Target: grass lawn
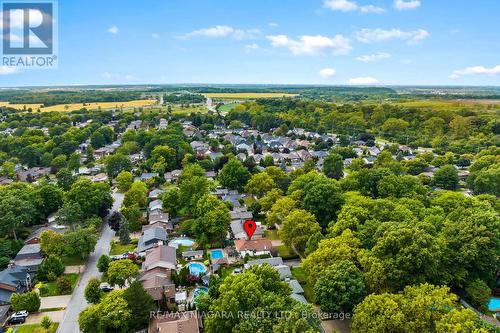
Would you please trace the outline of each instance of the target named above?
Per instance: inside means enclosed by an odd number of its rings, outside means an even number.
[[[265,230],[264,233],[265,237],[270,240],[279,240],[278,231],[279,230],[276,229],[272,230]]]
[[[225,104],[219,107],[219,111],[224,112],[228,112],[232,110],[237,104],[238,106],[238,103],[227,103],[229,104]]]
[[[16,333],[55,333],[57,330],[59,324],[57,323],[53,323],[49,329],[50,330],[44,330],[46,329],[42,328],[40,324],[36,324],[24,325],[18,326]]]
[[[40,296],[44,297],[51,296],[59,296],[60,294],[57,289],[57,285],[56,281],[51,281],[53,282],[49,282],[43,283],[43,285],[40,289]],[[74,290],[76,283],[78,279],[78,274],[74,273],[69,273],[71,274],[64,274],[64,276],[68,277],[71,283],[72,288],[72,292]]]
[[[72,256],[64,256],[62,257],[62,261],[65,266],[72,266],[81,265],[85,264],[86,260],[87,259],[82,259],[80,255],[76,255]]]
[[[204,95],[211,98],[216,99],[250,99],[267,98],[271,98],[292,97],[296,96],[299,94],[277,93],[256,93],[246,92],[244,93],[205,93]]]
[[[134,252],[137,247],[138,239],[132,239],[130,244],[123,245],[121,244],[117,241],[111,241],[110,246],[110,255],[120,255],[126,252]]]
[[[278,245],[280,246],[275,246],[275,248],[278,252],[279,256],[283,258],[284,260],[289,259],[295,259],[299,257],[299,256],[290,249],[285,245]]]
[[[306,274],[301,266],[297,267],[292,267],[291,269],[292,277],[294,278],[300,283],[304,290],[304,296],[310,303],[314,303],[314,295],[313,286],[308,283]]]

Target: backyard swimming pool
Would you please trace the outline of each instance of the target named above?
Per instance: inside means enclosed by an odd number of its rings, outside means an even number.
[[[179,245],[184,246],[191,246],[194,244],[194,240],[190,238],[186,237],[179,237],[171,240],[168,244],[169,246],[177,248]]]
[[[493,312],[500,311],[500,298],[498,297],[491,297],[489,301],[488,308],[491,311],[495,311]]]
[[[208,292],[208,288],[204,287],[199,287],[195,289],[193,293],[193,300],[195,301],[197,297],[202,296],[200,295],[207,294]]]
[[[214,249],[216,250],[211,250],[211,258],[214,259],[222,259],[224,256],[223,251],[220,249]]]
[[[190,273],[191,275],[198,276],[201,274],[204,274],[206,271],[206,267],[202,264],[197,262],[193,262],[188,264]]]

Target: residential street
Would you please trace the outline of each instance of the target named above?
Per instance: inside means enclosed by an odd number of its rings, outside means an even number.
[[[89,280],[94,277],[100,277],[101,275],[97,269],[96,264],[99,257],[103,254],[109,254],[110,246],[110,242],[114,234],[107,224],[106,222],[102,229],[101,237],[96,245],[95,251],[91,254],[86,264],[85,270],[80,277],[78,284],[66,309],[64,317],[57,330],[58,333],[79,333],[78,324],[78,317],[80,312],[88,305],[84,296],[84,290]],[[119,209],[125,196],[121,193],[113,192],[114,203],[110,214]]]

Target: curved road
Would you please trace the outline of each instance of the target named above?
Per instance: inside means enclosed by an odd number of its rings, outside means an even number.
[[[78,319],[79,313],[85,309],[88,305],[87,301],[85,300],[84,293],[85,288],[89,280],[94,277],[100,278],[102,274],[98,271],[96,266],[98,258],[103,254],[109,254],[110,248],[110,242],[114,234],[114,231],[110,229],[109,225],[105,223],[102,229],[101,236],[97,243],[94,252],[89,257],[85,266],[85,270],[81,275],[78,284],[73,292],[72,297],[65,311],[64,317],[58,328],[57,333],[79,333]],[[113,207],[108,216],[110,216],[114,211],[118,211],[122,204],[124,197],[123,193],[113,192],[112,195],[114,199]]]

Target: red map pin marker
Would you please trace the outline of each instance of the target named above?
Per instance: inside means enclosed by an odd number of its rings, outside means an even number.
[[[251,220],[246,220],[243,225],[245,232],[246,232],[249,239],[250,240],[252,236],[256,229],[256,225],[255,221]]]

